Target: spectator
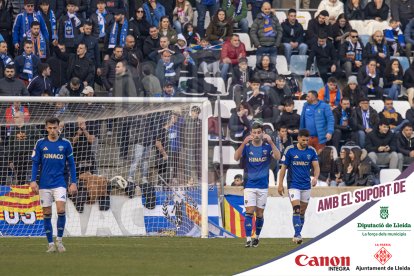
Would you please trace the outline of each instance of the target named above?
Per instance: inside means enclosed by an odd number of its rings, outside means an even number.
[[[68,79],[75,77],[79,78],[84,85],[85,86],[90,85],[88,86],[93,86],[95,73],[95,66],[92,61],[86,57],[87,50],[87,46],[83,43],[79,43],[76,54],[64,52],[60,52],[60,47],[55,47],[55,52],[58,57],[68,63],[67,74]]]
[[[290,59],[293,51],[298,51],[298,55],[303,55],[307,54],[308,46],[304,41],[304,31],[302,25],[297,21],[296,16],[297,13],[295,9],[289,9],[287,18],[281,25],[283,32],[282,38],[282,42],[284,46],[285,56],[289,65],[290,63]]]
[[[241,102],[236,109],[232,109],[231,116],[229,122],[230,137],[234,140],[239,141],[243,141],[250,133],[251,129],[251,125],[253,118],[253,113],[250,106],[247,102]]]
[[[126,60],[125,59],[123,52],[123,48],[119,45],[115,47],[113,52],[110,58],[104,62],[104,65],[101,76],[102,82],[106,90],[109,94],[111,97],[113,94],[113,92],[116,74],[116,67],[118,62]]]
[[[30,119],[30,115],[28,107],[25,106],[20,103],[22,102],[15,101],[8,107],[7,108],[5,112],[5,117],[7,125],[6,126],[8,132],[10,132],[10,130],[15,121],[14,120],[17,113],[20,112],[23,114],[24,120],[25,123],[29,123]]]
[[[273,132],[272,138],[278,150],[283,154],[288,147],[292,145],[293,145],[293,140],[291,136],[289,135],[287,127],[283,125],[280,125],[274,133]],[[277,176],[279,167],[279,163],[277,159],[277,164],[275,169],[273,171],[276,178]]]
[[[240,38],[238,34],[233,34],[230,40],[227,40],[223,45],[221,52],[221,65],[220,63],[221,76],[226,83],[227,79],[227,75],[229,71],[233,74],[233,67],[237,66],[240,58],[246,58],[246,51],[244,43],[240,42]]]
[[[243,176],[244,175],[238,174],[234,176],[234,179],[232,183],[231,182],[231,186],[244,186],[243,180]]]
[[[167,82],[173,83],[175,87],[177,87],[179,76],[180,78],[180,70],[182,63],[184,59],[182,54],[178,55],[172,55],[172,52],[170,50],[166,50],[161,53],[161,59],[158,61],[156,69],[156,75],[162,85],[163,85]]]
[[[350,101],[350,105],[352,109],[358,106],[361,99],[366,97],[366,96],[360,87],[359,87],[356,76],[351,75],[348,78],[347,86],[343,89],[342,93],[342,97],[344,98],[348,98]]]
[[[149,31],[151,26],[149,22],[146,20],[144,11],[143,7],[140,7],[136,9],[135,17],[130,20],[129,25],[129,29],[128,34],[133,36],[135,38],[137,45],[138,48],[143,52],[143,48],[144,42],[149,35]]]
[[[233,99],[235,100],[236,104],[236,105],[240,104],[242,96],[245,90],[249,87],[250,81],[253,77],[254,72],[253,72],[252,68],[248,66],[248,63],[247,58],[243,57],[239,59],[238,66],[235,66],[232,77],[232,82],[230,90],[233,94]]]
[[[325,10],[324,10],[320,12],[316,18],[309,20],[308,27],[306,33],[306,43],[308,46],[310,48],[317,43],[318,38],[320,33],[325,33],[328,39],[329,38],[332,42],[332,26],[329,22],[329,13]]]
[[[251,10],[253,20],[255,20],[257,17],[259,13],[260,15],[261,9],[264,3],[269,3],[269,5],[270,5],[272,1],[270,0],[247,0],[248,8],[250,10]]]
[[[192,106],[190,110],[190,115],[185,116],[184,120],[183,135],[182,134],[183,141],[183,145],[185,165],[185,169],[184,173],[187,180],[189,181],[191,178],[196,180],[200,179],[201,175],[201,149],[199,146],[199,141],[201,141],[202,129],[201,130],[202,122],[199,117],[201,110],[199,106]]]
[[[209,25],[206,31],[206,37],[209,41],[210,43],[214,45],[221,44],[233,35],[233,23],[232,18],[229,17],[223,9],[218,9],[217,13],[213,16],[212,20]]]
[[[125,17],[125,12],[122,10],[116,10],[114,18],[114,22],[110,27],[105,38],[105,49],[107,49],[105,59],[109,58],[109,57],[112,53],[112,52],[116,45],[119,45],[123,47],[125,44],[125,40],[128,34],[129,29],[128,26],[128,21]]]
[[[338,17],[336,21],[332,26],[332,34],[335,48],[339,51],[341,47],[341,46],[346,40],[349,36],[352,29],[352,28],[350,24],[343,13],[338,16]]]
[[[50,76],[52,84],[53,91],[52,95],[56,95],[59,93],[59,89],[65,84],[69,81],[68,80],[66,72],[68,63],[64,60],[60,59],[55,55],[54,55],[47,59],[47,63],[49,64],[51,70],[51,74]],[[61,45],[57,44],[61,52],[63,53],[67,52],[64,45]]]
[[[162,37],[167,37],[171,45],[174,45],[177,41],[177,33],[171,26],[168,16],[165,16],[161,17],[158,27],[159,27],[159,33],[161,36]]]
[[[390,52],[386,42],[383,34],[381,31],[377,30],[378,31],[375,31],[371,38],[371,41],[367,43],[367,44],[363,53],[363,57],[367,63],[370,59],[375,59],[377,64],[378,70],[379,68],[380,77],[383,77],[384,70],[388,61],[389,61],[390,56]]]
[[[162,91],[160,83],[158,79],[155,75],[153,75],[151,71],[151,67],[149,65],[145,65],[143,68],[143,73],[144,77],[142,79],[142,83],[144,91],[146,97],[150,97],[159,96],[161,95]]]
[[[51,56],[50,55],[49,42],[45,40],[43,36],[40,31],[40,23],[36,21],[33,21],[31,25],[30,30],[26,35],[27,40],[29,40],[33,42],[34,52],[35,55],[39,57],[41,61],[45,61],[47,57]],[[24,47],[20,47],[21,50]]]
[[[141,62],[143,59],[143,55],[140,49],[136,46],[135,39],[132,35],[128,35],[126,38],[124,50],[124,55],[128,65],[130,68],[135,82],[135,79],[140,77],[142,75],[141,70]]]
[[[405,48],[405,41],[403,33],[399,26],[399,24],[396,20],[392,19],[391,19],[389,23],[389,27],[388,28],[384,30],[384,33],[385,39],[390,50],[391,51],[390,56],[399,56],[403,54],[404,53],[403,48]]]
[[[19,50],[21,44],[25,39],[27,34],[30,30],[31,23],[34,21],[39,21],[41,28],[41,32],[45,40],[49,42],[49,36],[45,22],[41,16],[34,12],[35,0],[24,0],[24,12],[19,13],[16,18],[14,24],[12,33],[13,37],[13,44],[16,50]]]
[[[98,75],[102,74],[101,73],[101,69],[100,68],[102,67],[101,60],[101,53],[99,49],[99,42],[97,37],[92,35],[92,24],[89,20],[83,24],[83,28],[81,28],[81,33],[76,39],[76,43],[79,44],[85,44],[87,48],[87,50],[86,57],[90,59],[93,63],[97,69]]]
[[[5,41],[1,41],[0,44],[0,79],[4,77],[4,70],[7,65],[14,62],[13,61],[12,58],[7,54],[8,50],[7,42]]]
[[[81,83],[80,79],[76,77],[72,77],[74,78],[71,78],[70,82],[62,86],[59,92],[59,96],[64,97],[80,97],[83,90],[84,90],[84,86],[83,83]]]
[[[345,143],[353,139],[353,132],[354,128],[352,118],[352,111],[349,98],[344,98],[341,99],[340,105],[333,110],[333,114],[335,122],[334,127],[334,131],[332,139],[332,144],[336,149],[338,153],[340,148],[339,146],[341,140],[345,140]]]
[[[126,11],[124,3],[124,1],[120,0],[105,0],[105,6],[108,13],[113,15],[116,14],[117,11],[121,10],[125,12]],[[97,6],[99,2],[99,0],[92,0],[90,1],[90,5],[89,14],[91,15],[96,11],[95,9]]]
[[[92,7],[92,5],[91,4],[91,9],[96,7],[96,10],[93,10],[90,16],[90,22],[92,25],[92,34],[97,38],[99,42],[104,42],[106,34],[110,29],[110,26],[112,26],[114,22],[114,18],[113,14],[109,12],[106,8],[106,1],[104,0],[97,0],[96,2],[96,6]]]
[[[377,99],[382,99],[383,93],[383,89],[379,86],[379,82],[380,76],[379,72],[377,69],[377,63],[375,59],[371,59],[367,64],[367,65],[361,67],[358,73],[357,79],[360,86],[365,95],[374,95],[376,100]]]
[[[349,157],[350,149],[346,148],[342,148],[340,152],[339,151],[339,156],[335,161],[335,182],[336,182],[338,186],[345,186],[344,178],[345,168],[345,164],[349,163]]]
[[[73,0],[68,0],[66,5],[67,13],[62,15],[59,20],[58,25],[58,39],[60,44],[64,44],[66,48],[66,53],[74,53],[77,47],[75,43],[76,42],[75,38],[81,34],[80,30],[82,26],[82,18],[78,18],[82,15],[76,13],[76,11],[79,7],[77,1]]]
[[[127,72],[127,66],[126,61],[118,61],[116,65],[116,69],[115,73],[116,75],[114,85],[114,97],[138,97],[137,92],[134,81],[133,82],[132,76],[128,70]]]
[[[318,100],[318,95],[316,91],[312,90],[308,92],[306,99],[307,102],[304,104],[303,109],[301,115],[300,125],[300,129],[306,128],[310,133],[309,145],[315,148],[318,153],[324,148],[326,143],[331,140],[334,129],[334,118],[331,110],[328,104],[327,104],[322,101]]]
[[[403,161],[403,165],[408,165],[413,163],[414,159],[414,146],[413,127],[411,123],[406,123],[401,127],[401,132],[396,135],[397,145],[397,152],[398,152],[400,156],[399,156]]]
[[[274,86],[269,91],[269,96],[274,99],[272,99],[272,103],[273,103],[275,109],[283,110],[283,102],[287,99],[293,97],[289,88],[286,84],[286,80],[284,76],[280,75],[278,75],[275,82]]]
[[[167,98],[173,97],[177,97],[177,91],[174,86],[174,83],[168,81],[166,82],[165,83],[163,87],[162,96],[162,97]]]
[[[365,18],[364,10],[360,0],[348,0],[347,2],[346,0],[346,5],[344,7],[345,17],[349,20],[364,20]]]
[[[339,52],[340,60],[343,69],[345,70],[346,78],[349,78],[353,72],[357,72],[362,66],[363,49],[363,45],[359,39],[357,31],[353,29],[349,33],[348,38],[341,44]]]
[[[203,73],[205,77],[209,77],[211,73],[214,76],[218,75],[219,71],[219,64],[220,56],[221,52],[214,49],[206,38],[202,38],[199,44],[192,49],[197,48],[197,52],[193,52],[192,57],[196,64],[199,64],[199,70]]]
[[[173,16],[173,24],[175,29],[178,34],[181,34],[184,25],[190,22],[193,22],[193,8],[190,2],[186,0],[176,0],[175,9],[174,7]]]
[[[49,65],[46,63],[40,63],[38,69],[39,67],[39,71],[40,75],[36,76],[29,84],[27,88],[30,94],[30,96],[40,96],[44,93],[46,93],[50,96],[53,96],[52,88],[52,84],[50,79],[50,75],[51,71]]]
[[[14,48],[12,44],[12,31],[13,21],[12,17],[11,12],[12,1],[1,0],[0,3],[0,34],[3,38],[6,43],[8,48],[10,52]],[[1,67],[0,70],[2,70],[3,71]]]
[[[325,147],[319,154],[318,161],[319,159],[320,172],[317,183],[317,186],[334,186],[334,187],[338,185],[335,180],[336,179],[335,174],[335,164],[333,156],[333,149],[330,147]]]
[[[404,30],[409,21],[413,18],[414,18],[414,1],[412,0],[392,0],[391,3],[391,16],[392,20],[395,20],[398,26],[401,26],[401,29]]]
[[[160,46],[160,38],[158,28],[154,26],[151,26],[149,29],[150,36],[149,36],[145,39],[143,49],[143,53],[146,58],[146,60],[150,60],[149,55],[153,52],[157,50]]]
[[[294,108],[294,101],[291,99],[284,101],[284,105],[282,113],[279,120],[276,124],[276,128],[278,129],[282,126],[285,126],[287,130],[288,135],[294,140],[297,140],[298,132],[299,132],[300,120],[300,116]]]
[[[165,16],[166,14],[164,6],[159,3],[155,0],[148,0],[143,4],[143,8],[145,13],[145,17],[149,24],[153,26],[158,26],[160,21],[161,21],[161,17]]]
[[[397,100],[400,94],[403,81],[403,70],[399,60],[395,59],[391,59],[386,68],[385,69],[384,79],[383,77],[384,83],[383,87],[384,89],[384,93],[388,95],[388,97],[394,100]]]
[[[396,111],[393,106],[393,99],[392,99],[388,97],[384,101],[384,110],[378,114],[381,122],[382,121],[386,122],[390,129],[392,133],[398,133],[401,129],[404,124],[409,122],[408,120],[404,120],[399,112]]]
[[[248,33],[249,25],[247,18],[247,5],[246,0],[226,0],[222,1],[222,8],[230,18],[233,18],[233,23],[237,24],[237,27],[244,33]]]
[[[20,55],[15,58],[15,62],[16,72],[17,76],[27,85],[32,79],[38,75],[38,70],[37,70],[40,60],[38,56],[34,55],[33,50],[33,44],[31,40],[26,40],[23,44],[24,52]]]
[[[414,63],[411,63],[410,68],[405,71],[403,78],[403,85],[407,90],[406,92],[408,96],[408,100],[410,103],[411,106],[413,104],[414,90]]]
[[[262,89],[267,92],[275,85],[276,77],[277,79],[278,74],[277,70],[275,66],[271,61],[269,55],[263,55],[260,61],[256,66],[253,73],[254,77],[255,78],[259,80],[261,85],[261,89]]]
[[[310,69],[312,64],[314,63],[314,59],[316,58],[316,62],[319,74],[326,84],[328,77],[328,73],[335,75],[337,70],[336,66],[337,62],[337,54],[335,49],[331,42],[327,40],[327,35],[324,33],[320,33],[317,42],[311,46],[311,50],[307,61],[306,68],[305,77],[310,76]]]
[[[349,155],[349,163],[345,164],[344,173],[344,179],[346,186],[371,186],[379,183],[377,176],[380,170],[367,154],[367,152],[365,149],[355,148],[351,148]]]
[[[359,104],[359,106],[354,109],[352,115],[353,124],[355,128],[354,133],[357,137],[360,148],[364,148],[365,146],[366,135],[368,135],[373,129],[377,128],[379,121],[379,116],[375,109],[370,106],[368,98],[361,98]]]
[[[273,64],[276,64],[277,49],[281,43],[283,32],[282,28],[277,18],[271,10],[271,6],[268,2],[264,2],[261,9],[263,11],[256,18],[253,23],[250,30],[250,35],[252,42],[257,49],[256,53],[257,61],[259,61],[261,56],[265,54],[269,54],[271,58]]]
[[[199,44],[201,39],[200,35],[196,32],[194,32],[194,27],[192,23],[190,22],[186,24],[185,23],[183,34],[187,42],[187,44],[188,46],[195,45]]]
[[[413,49],[414,41],[414,18],[409,21],[404,30],[404,38],[406,43],[405,54],[408,58],[412,57],[412,54],[411,49]]]
[[[252,109],[254,118],[261,118],[266,120],[272,118],[272,108],[270,105],[270,101],[266,93],[261,90],[260,80],[256,78],[253,78],[250,83],[250,90],[246,92],[245,100],[249,105]]]
[[[0,96],[29,96],[29,94],[23,81],[17,78],[15,78],[15,68],[13,64],[9,64],[5,66],[4,74],[4,78],[0,78]]]
[[[50,0],[41,0],[39,1],[38,2],[39,8],[37,12],[37,15],[42,17],[46,25],[47,30],[49,35],[49,42],[52,42],[58,39],[57,24],[56,9],[51,8],[50,4]]]
[[[370,133],[367,136],[366,148],[369,153],[367,154],[373,162],[378,165],[387,165],[391,169],[398,169],[402,172],[402,159],[400,159],[396,151],[396,142],[395,135],[390,131],[389,124],[385,121],[380,121],[377,129],[375,129]]]
[[[332,108],[330,109],[334,109],[339,105],[341,98],[341,92],[339,86],[338,86],[336,78],[332,77],[331,76],[328,80],[326,85],[318,91],[318,99],[325,102],[326,103]]]
[[[405,118],[412,124],[410,125],[414,125],[414,99],[411,99],[410,106],[411,104],[411,108],[406,111]]]
[[[366,4],[364,11],[365,16],[365,20],[370,20],[383,21],[387,20],[389,12],[389,6],[382,0],[374,0]]]
[[[217,0],[196,0],[196,9],[198,14],[197,21],[197,32],[199,33],[200,37],[204,37],[205,35],[205,24],[206,12],[208,11],[211,19],[212,18],[214,14],[215,16],[219,7],[219,1]]]
[[[344,13],[344,5],[341,1],[337,0],[322,0],[319,4],[318,8],[315,14],[315,18],[321,11],[326,10],[329,14],[329,20],[331,24],[332,24],[337,20],[340,15]]]

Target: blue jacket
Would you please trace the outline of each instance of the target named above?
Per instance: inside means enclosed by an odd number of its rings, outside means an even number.
[[[36,13],[30,14],[28,14],[28,30],[25,29],[26,24],[25,23],[24,13],[21,13],[17,15],[13,28],[13,45],[17,44],[15,43],[19,43],[19,44],[23,41],[26,34],[30,29],[30,25],[33,21],[33,16],[36,16],[37,20],[40,24],[40,30],[44,38],[48,41],[49,41],[49,34],[44,20],[41,16]]]
[[[151,16],[151,13],[148,2],[147,2],[143,4],[143,8],[145,13],[146,19],[150,25],[156,26],[158,28],[161,17],[166,15],[165,13],[165,9],[162,5],[158,3],[157,2],[156,7],[153,11],[153,16]]]
[[[39,76],[34,77],[32,81],[28,84],[27,88],[30,94],[30,96],[41,96],[42,92],[46,92],[51,96],[53,95],[52,90],[52,86],[50,78],[41,76],[42,75],[37,75]]]
[[[326,135],[328,133],[332,135],[334,131],[334,118],[333,114],[329,105],[319,100],[315,108],[315,118],[314,118],[317,131],[318,140],[321,145],[327,142]],[[303,107],[300,120],[300,129],[305,128],[305,113],[307,108],[309,104],[306,102]]]

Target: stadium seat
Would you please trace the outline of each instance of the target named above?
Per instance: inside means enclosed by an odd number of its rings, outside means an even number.
[[[300,115],[302,111],[303,107],[304,103],[305,105],[306,100],[294,100],[294,109],[297,110],[297,114]]]
[[[288,66],[286,58],[284,55],[278,55],[276,59],[276,68],[278,72],[278,74],[285,75],[289,75],[292,73],[288,70]]]
[[[220,91],[220,96],[225,96],[229,94],[226,91],[226,89],[224,81],[221,77],[205,77],[204,80],[208,83],[212,84],[217,87],[218,91],[219,93]],[[219,96],[216,94],[211,94],[207,92],[208,95],[213,96]]]
[[[306,65],[308,57],[308,55],[292,55],[291,57],[290,68],[289,68],[292,74],[301,75],[299,76],[304,76],[304,75],[306,71]],[[314,67],[312,66],[310,74],[313,75],[315,74]]]
[[[252,12],[250,10],[247,12],[247,16],[248,26],[251,27],[251,24],[252,26],[254,19],[253,21]]]
[[[248,67],[249,65],[253,70],[256,67],[257,59],[256,55],[249,55],[251,56],[247,56],[248,63]]]
[[[382,112],[384,108],[384,102],[381,100],[370,100],[370,106],[374,108],[378,113]]]
[[[235,149],[231,146],[222,146],[222,153],[223,161],[223,165],[238,165],[239,163],[239,161],[235,161],[234,159]],[[220,151],[219,146],[215,146],[213,152],[213,164],[220,164]]]
[[[238,35],[239,35],[240,40],[245,46],[247,52],[254,51],[255,49],[252,45],[249,34],[245,33],[234,33]]]
[[[404,72],[408,69],[409,69],[410,66],[410,62],[408,58],[404,56],[391,56],[390,59],[395,59],[399,60],[400,63],[403,69],[403,73]]]
[[[364,48],[369,41],[370,35],[362,34],[360,35],[359,36],[359,37],[361,41],[361,42],[363,45]]]
[[[283,11],[276,11],[276,13],[275,14],[279,21],[281,23],[285,21],[287,17],[285,12]]]
[[[304,30],[306,31],[307,29],[309,20],[313,19],[312,18],[310,13],[306,11],[297,11],[297,19],[300,24],[302,24]]]
[[[197,26],[198,14],[197,10],[195,8],[193,11],[193,26],[195,27]],[[206,30],[210,22],[210,18],[209,11],[206,11],[205,22],[204,27]]]
[[[232,100],[220,100],[221,116],[221,118],[225,119],[229,119],[231,115],[231,109],[236,108],[236,103]],[[218,117],[218,101],[215,101],[214,114],[215,117]]]
[[[274,127],[272,123],[263,123],[263,127],[265,127],[271,130],[271,132],[274,132]]]
[[[306,77],[303,79],[302,86],[302,92],[306,94],[308,91],[313,90],[317,91],[321,88],[325,86],[324,85],[322,78],[318,77]]]
[[[406,111],[410,109],[411,108],[409,102],[407,101],[394,101],[393,103],[395,111],[396,111],[401,114],[401,115],[405,120]]]
[[[226,183],[225,181],[226,186],[231,186],[231,184],[233,181],[235,176],[239,174],[243,175],[244,173],[243,169],[228,169],[226,172]]]
[[[381,169],[380,174],[380,181],[381,185],[383,183],[390,182],[394,180],[401,174],[400,170],[396,169]]]
[[[239,140],[235,140],[231,137],[230,132],[229,126],[227,124],[227,133],[226,140],[233,144],[240,144],[243,142]]]

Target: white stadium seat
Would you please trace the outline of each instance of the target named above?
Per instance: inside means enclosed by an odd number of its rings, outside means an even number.
[[[285,75],[289,75],[292,73],[288,70],[288,66],[286,58],[284,55],[278,55],[276,59],[276,68],[278,72],[278,74]]]
[[[373,108],[379,113],[383,111],[384,107],[384,102],[381,100],[370,100],[369,105]]]
[[[231,114],[231,109],[236,108],[236,103],[232,100],[220,100],[221,114],[221,118],[228,119],[230,118]],[[218,106],[218,101],[215,101],[214,114],[215,117],[218,117],[218,110],[219,104]]]
[[[225,181],[226,186],[231,186],[231,184],[234,180],[234,177],[239,174],[243,175],[244,173],[243,169],[228,169],[226,173],[226,183]]]
[[[407,101],[394,101],[393,104],[395,111],[396,111],[401,114],[401,115],[405,120],[406,111],[410,109],[411,108],[409,102]]]
[[[234,159],[235,149],[231,146],[222,146],[222,150],[223,164],[226,165],[238,165],[239,163],[239,161],[235,161]],[[220,151],[219,146],[215,146],[213,152],[213,164],[220,164]]]
[[[300,115],[302,111],[304,105],[306,101],[307,100],[294,100],[294,109],[297,110],[297,114],[299,114]]]
[[[247,52],[252,51],[256,50],[255,49],[252,45],[249,34],[245,33],[234,33],[238,35],[239,35],[240,41],[244,43],[245,47]]]
[[[297,19],[300,24],[302,24],[304,30],[307,30],[309,20],[312,18],[309,12],[305,11],[297,11]]]

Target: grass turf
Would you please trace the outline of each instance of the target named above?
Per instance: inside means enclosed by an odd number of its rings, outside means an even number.
[[[44,238],[0,238],[0,275],[136,275],[229,275],[237,273],[267,261],[297,247],[290,239],[261,239],[259,248],[244,248],[245,239],[207,239],[170,237],[108,238],[63,238],[67,251],[62,254],[46,254],[46,242]]]

